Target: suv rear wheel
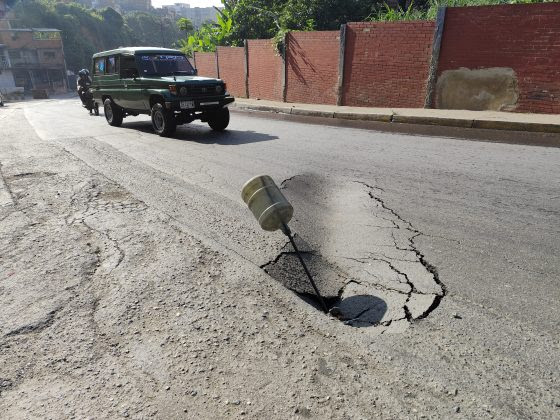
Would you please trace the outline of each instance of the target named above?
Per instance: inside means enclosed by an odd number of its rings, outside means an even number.
[[[104,111],[105,117],[108,123],[112,126],[118,127],[122,124],[123,118],[123,113],[122,108],[119,107],[109,98],[104,101]]]
[[[211,128],[216,131],[222,131],[226,129],[229,124],[230,118],[229,108],[223,108],[219,110],[210,114],[208,119],[208,123]]]
[[[152,108],[151,115],[152,123],[154,130],[158,135],[163,136],[170,136],[175,132],[177,123],[173,112],[166,109],[164,107],[161,103],[156,103]]]

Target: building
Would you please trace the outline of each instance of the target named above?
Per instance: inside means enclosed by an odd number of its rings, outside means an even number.
[[[196,7],[192,8],[189,4],[185,3],[173,3],[175,4],[162,6],[162,12],[175,20],[181,17],[187,18],[191,20],[195,28],[200,28],[205,23],[211,21],[217,22],[217,13],[216,9],[212,7]]]
[[[0,29],[0,82],[0,89],[7,94],[23,90],[27,92],[38,89],[44,89],[50,92],[65,92],[68,88],[66,67],[60,30],[47,28],[30,28],[28,29]]]
[[[106,7],[110,7],[119,12],[124,14],[129,12],[138,11],[148,12],[152,10],[151,0],[78,0],[83,4],[89,2],[91,7],[95,9],[101,9]]]

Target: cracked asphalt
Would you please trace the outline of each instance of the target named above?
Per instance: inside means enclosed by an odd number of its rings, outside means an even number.
[[[126,119],[122,128],[110,128],[102,117],[89,117],[74,98],[8,104],[0,115],[0,418],[379,418],[554,418],[560,416],[560,394],[558,386],[560,273],[560,150],[553,148],[469,141],[447,137],[385,132],[317,124],[321,120],[276,118],[271,115],[234,113],[227,133],[214,133],[201,123],[180,127],[174,139],[154,136],[146,117]],[[283,234],[262,232],[240,198],[240,188],[247,179],[261,173],[272,175],[296,209],[291,227],[322,293],[330,299],[331,315],[319,312],[292,249]]]

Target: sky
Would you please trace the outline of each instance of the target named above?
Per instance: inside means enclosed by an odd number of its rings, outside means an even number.
[[[220,0],[152,0],[152,7],[160,7],[166,4],[172,4],[181,2],[182,3],[186,3],[191,5],[191,7],[203,7],[220,6],[221,4]]]

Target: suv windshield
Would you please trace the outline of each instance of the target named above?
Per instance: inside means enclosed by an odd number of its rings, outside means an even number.
[[[137,61],[139,72],[141,76],[158,76],[179,75],[183,74],[188,75],[193,75],[196,73],[190,63],[184,55],[149,54],[137,55]]]

